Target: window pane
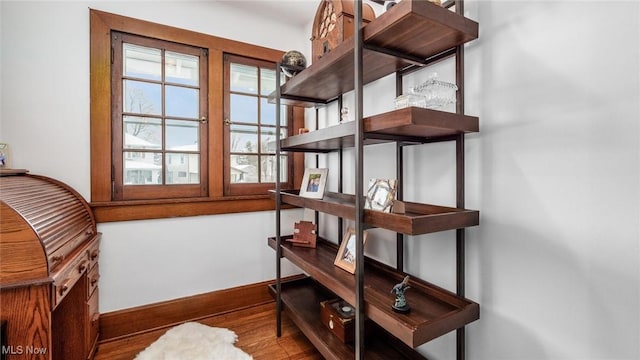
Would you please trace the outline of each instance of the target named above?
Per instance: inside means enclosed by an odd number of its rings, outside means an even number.
[[[124,146],[127,149],[160,149],[162,145],[162,131],[161,120],[152,118],[131,116],[123,116]]]
[[[258,113],[257,98],[252,96],[248,96],[232,94],[230,97],[230,113],[231,121],[236,122],[256,123],[257,125]]]
[[[275,125],[275,115],[276,117],[275,111],[276,109],[274,104],[269,103],[267,98],[260,98],[261,114],[261,124],[271,125]],[[281,119],[281,126],[286,126],[286,105],[281,105],[280,117]]]
[[[124,152],[124,172],[123,170],[124,178],[123,180],[125,185],[137,185],[162,184],[162,153],[144,152]]]
[[[276,107],[275,109],[275,104],[270,104],[267,98],[260,98],[261,114],[260,112],[261,120],[261,124],[275,125],[275,119],[276,115],[275,113]]]
[[[261,171],[261,177],[260,181],[264,183],[275,183],[276,179],[275,177],[276,171],[275,156],[262,156]],[[280,182],[287,182],[287,156],[281,156],[280,171],[281,175]]]
[[[270,94],[275,91],[275,70],[270,70],[262,68],[260,69],[261,75],[261,89],[260,94],[264,96],[268,96]]]
[[[231,155],[230,159],[230,163],[231,183],[258,183],[258,155]]]
[[[151,48],[125,43],[123,46],[124,71],[123,72],[125,77],[133,77],[150,80],[161,81],[161,53],[160,49]]]
[[[166,153],[166,184],[198,184],[200,177],[200,159],[199,154],[187,153]]]
[[[275,153],[276,147],[276,131],[275,127],[261,127],[261,153]],[[284,139],[286,136],[286,128],[281,128],[281,139]]]
[[[258,153],[258,126],[231,125],[230,133],[231,137],[231,152],[235,152]]]
[[[261,89],[260,94],[264,96],[268,96],[275,91],[275,70],[266,69],[262,68],[260,69],[261,75]],[[281,72],[281,85],[285,83],[286,79],[285,75]]]
[[[230,90],[232,91],[243,92],[253,94],[257,94],[258,84],[258,68],[251,66],[231,63],[230,68]]]
[[[199,152],[199,121],[174,120],[166,120],[166,150],[178,150]]]
[[[166,107],[165,111],[167,116],[173,116],[197,119],[199,116],[199,90],[195,89],[167,85],[165,88]]]
[[[161,85],[145,82],[128,80],[124,80],[123,93],[123,108],[125,112],[140,114],[145,114],[160,115],[162,107],[161,92]]]
[[[174,52],[166,51],[165,54],[165,81],[168,82],[194,86],[198,86],[199,82],[199,68],[198,57]]]

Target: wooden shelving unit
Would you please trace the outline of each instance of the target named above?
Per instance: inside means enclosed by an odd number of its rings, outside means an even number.
[[[395,296],[388,290],[401,281],[404,275],[383,264],[367,258],[365,273],[365,313],[369,319],[378,324],[413,349],[426,342],[478,319],[479,315],[479,305],[432,284],[415,278],[410,280],[411,292],[408,296],[412,305],[412,311],[408,314],[400,314],[393,311],[391,307]],[[296,247],[290,244],[282,244],[284,257],[288,259],[339,297],[351,304],[355,304],[355,279],[353,275],[333,265],[337,252],[337,246],[330,242],[320,239],[315,249]],[[276,245],[275,238],[269,238],[269,245],[275,249]]]
[[[362,189],[363,146],[384,143],[397,143],[399,180],[402,176],[402,146],[444,141],[456,141],[456,208],[405,201],[405,214],[398,214],[364,210],[363,197],[327,191],[321,200],[300,197],[295,190],[281,190],[278,185],[273,193],[276,203],[276,236],[267,241],[276,252],[277,264],[277,280],[272,289],[280,309],[286,312],[327,359],[378,359],[423,358],[414,348],[451,331],[456,331],[458,360],[464,359],[465,326],[479,318],[479,305],[464,297],[464,228],[479,225],[479,211],[464,208],[464,135],[479,131],[479,118],[463,114],[463,44],[478,38],[478,23],[464,17],[462,0],[455,0],[456,12],[425,1],[404,0],[366,25],[360,35],[342,43],[277,89],[270,99],[276,103],[310,107],[341,100],[341,94],[354,90],[356,100],[355,121],[349,122],[278,140],[278,151],[324,153],[355,148],[355,193],[359,194]],[[396,269],[368,258],[360,258],[364,252],[356,250],[359,265],[353,275],[333,265],[338,246],[329,241],[319,238],[316,248],[293,247],[280,232],[280,210],[283,203],[310,209],[356,222],[357,250],[363,247],[361,231],[365,227],[379,227],[398,232],[398,263]],[[417,65],[424,65],[456,55],[456,75],[459,88],[457,113],[410,107],[362,118],[362,86],[390,74],[398,74],[400,89],[402,74]],[[395,297],[389,290],[404,278],[402,250],[405,235],[417,235],[456,229],[456,260],[457,288],[455,293],[429,283],[412,275],[408,297],[412,308],[410,314],[398,314],[391,309]],[[344,344],[327,330],[320,321],[319,301],[338,296],[356,308],[356,340],[354,344]],[[309,278],[286,283],[280,281],[280,258],[286,258],[308,274]],[[356,11],[356,30],[361,15]]]

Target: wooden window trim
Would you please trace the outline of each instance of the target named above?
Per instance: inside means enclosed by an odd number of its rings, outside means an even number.
[[[209,158],[208,197],[184,199],[117,201],[112,201],[111,104],[111,31],[118,31],[147,36],[163,40],[187,44],[207,49],[209,53],[209,135],[210,142],[223,138],[223,54],[229,53],[277,62],[285,52],[150,22],[90,9],[90,87],[91,205],[98,222],[106,222],[229,213],[261,211],[274,209],[274,202],[269,195],[223,196],[224,187],[222,161],[224,154],[223,146],[209,146]],[[302,154],[294,154],[293,173],[294,184],[300,184],[304,168],[304,158]],[[294,108],[293,129],[304,127],[304,109]]]

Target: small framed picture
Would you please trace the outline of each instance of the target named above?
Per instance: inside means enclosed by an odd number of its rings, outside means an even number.
[[[339,267],[353,274],[355,273],[356,263],[356,236],[354,228],[349,228],[345,234],[342,241],[335,259],[334,264]],[[363,230],[363,246],[366,242],[367,238],[367,232]]]
[[[9,146],[7,143],[0,143],[0,168],[6,169],[11,167],[10,161]]]
[[[369,209],[390,213],[395,199],[397,188],[397,180],[379,179],[371,179],[368,185],[364,209]]]
[[[327,180],[328,168],[306,168],[305,172],[303,177],[299,195],[303,197],[318,199],[322,199],[323,197]]]

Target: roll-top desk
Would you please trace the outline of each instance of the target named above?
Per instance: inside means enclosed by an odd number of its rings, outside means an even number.
[[[98,335],[98,262],[100,233],[96,230],[95,219],[86,201],[74,190],[62,182],[43,176],[30,175],[25,171],[2,170],[0,178],[0,318],[3,324],[1,359],[76,360],[92,359],[96,348]]]

